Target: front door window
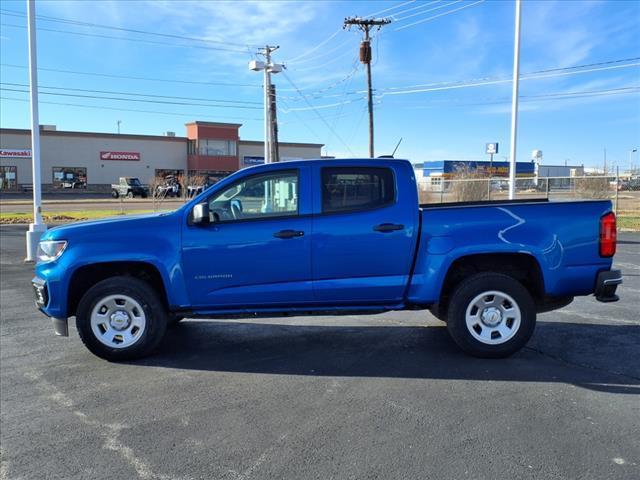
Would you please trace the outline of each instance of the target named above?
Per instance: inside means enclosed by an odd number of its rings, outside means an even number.
[[[298,176],[297,171],[292,170],[256,175],[240,180],[213,197],[209,201],[209,207],[212,221],[221,222],[244,220],[254,220],[268,218],[294,216],[298,214]]]

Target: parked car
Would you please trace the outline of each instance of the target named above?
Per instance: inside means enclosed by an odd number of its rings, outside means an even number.
[[[640,190],[640,178],[631,178],[627,180],[622,180],[618,183],[618,187],[617,187],[619,191],[636,191]]]
[[[62,181],[61,186],[64,189],[85,189],[86,187],[86,182],[78,179],[75,179],[71,180]]]
[[[429,310],[446,324],[451,337],[466,353],[481,357],[505,357],[523,348],[533,333],[537,314],[568,305],[574,297],[593,294],[601,302],[617,301],[616,288],[622,282],[621,271],[611,269],[616,246],[616,221],[610,200],[563,202],[508,200],[419,205],[412,164],[402,159],[293,161],[246,168],[228,177],[173,212],[78,223],[49,229],[40,241],[33,285],[38,309],[53,319],[55,333],[68,336],[68,318],[75,316],[79,336],[92,353],[109,360],[133,359],[152,353],[171,325],[186,317],[277,315],[377,313],[393,310]]]
[[[147,187],[142,184],[138,178],[134,177],[120,177],[118,184],[111,184],[113,198],[125,197],[129,198],[133,198],[137,196],[145,198],[149,195],[149,191]]]

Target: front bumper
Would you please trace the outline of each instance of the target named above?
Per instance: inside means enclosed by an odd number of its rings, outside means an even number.
[[[620,270],[610,270],[601,272],[597,276],[595,292],[596,299],[601,302],[614,302],[619,300],[619,296],[615,293],[618,285],[623,284],[622,274]]]
[[[44,310],[47,306],[49,302],[49,292],[46,281],[36,276],[32,281],[32,285],[34,292],[36,307],[46,315]],[[50,317],[53,324],[55,334],[59,336],[68,336],[68,322],[66,318],[60,318]]]

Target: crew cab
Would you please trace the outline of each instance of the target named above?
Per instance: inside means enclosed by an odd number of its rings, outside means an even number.
[[[388,159],[289,161],[247,168],[229,176],[173,212],[72,224],[48,230],[41,238],[33,283],[37,307],[52,319],[56,334],[68,336],[68,319],[74,316],[79,336],[92,353],[109,360],[133,359],[151,353],[181,318],[372,313],[394,310],[428,310],[445,323],[453,340],[466,353],[481,357],[505,357],[521,349],[533,334],[537,313],[564,307],[576,296],[595,295],[600,302],[617,301],[616,288],[622,281],[621,272],[611,268],[616,246],[616,222],[610,201],[595,200],[570,202],[526,201],[495,201],[460,204],[419,205],[413,166],[407,160]]]
[[[119,177],[119,183],[110,185],[112,190],[111,194],[113,198],[125,197],[132,198],[138,196],[145,198],[149,195],[149,191],[147,187],[142,184],[138,178],[134,177]]]

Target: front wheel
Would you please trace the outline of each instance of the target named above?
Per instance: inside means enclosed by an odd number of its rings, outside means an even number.
[[[484,358],[501,358],[509,356],[522,348],[530,338],[534,330],[536,322],[536,308],[532,296],[522,284],[510,276],[496,273],[479,273],[468,278],[457,286],[450,298],[447,327],[452,338],[461,349],[471,355]]]
[[[120,276],[103,280],[89,289],[80,300],[76,313],[76,324],[80,337],[87,348],[96,355],[110,361],[126,360],[140,358],[149,354],[158,346],[166,331],[168,320],[168,315],[160,298],[149,284],[139,279],[131,277]]]

